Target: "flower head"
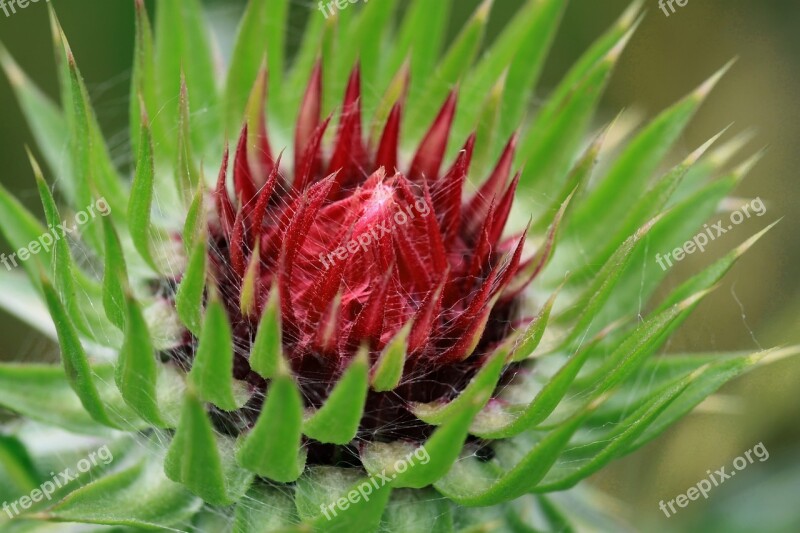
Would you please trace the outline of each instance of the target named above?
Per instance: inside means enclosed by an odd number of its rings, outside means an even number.
[[[534,276],[520,265],[526,233],[504,236],[519,176],[511,177],[516,138],[512,137],[490,175],[469,197],[465,194],[476,139],[473,133],[448,169],[442,169],[457,102],[457,92],[450,94],[408,163],[401,162],[399,142],[403,115],[403,101],[395,103],[377,139],[362,139],[360,69],[353,70],[340,111],[323,120],[319,113],[322,90],[322,64],[316,66],[299,113],[292,169],[282,167],[283,154],[273,154],[263,111],[267,103],[259,101],[259,133],[252,137],[244,125],[232,163],[233,179],[229,180],[229,155],[225,154],[214,194],[215,216],[210,223],[209,234],[213,240],[210,278],[224,299],[234,331],[239,376],[247,374],[255,385],[264,381],[246,365],[270,293],[280,301],[282,348],[311,403],[321,402],[363,345],[374,364],[393,339],[404,343],[405,358],[392,393],[372,392],[368,401],[368,422],[375,433],[383,429],[374,420],[386,422],[385,410],[393,417],[411,401],[447,400],[457,394],[494,351],[522,321],[518,307],[521,292]],[[326,133],[334,117],[339,128],[326,144]],[[443,379],[422,379],[434,373]],[[232,180],[234,197],[227,190]]]

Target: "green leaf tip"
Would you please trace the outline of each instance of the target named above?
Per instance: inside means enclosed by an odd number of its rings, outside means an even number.
[[[368,351],[367,347],[361,347],[320,409],[310,415],[304,422],[303,431],[306,435],[318,441],[336,444],[347,444],[355,437],[364,411],[368,389]]]
[[[215,405],[225,411],[233,411],[240,408],[243,404],[241,392],[235,390],[233,376],[233,345],[231,328],[223,305],[212,292],[199,337],[197,350],[188,379],[195,388],[199,397]]]
[[[306,451],[302,449],[303,401],[301,394],[290,373],[284,371],[273,378],[270,382],[268,391],[258,419],[252,430],[241,438],[237,453],[237,460],[241,465],[263,477],[279,482],[293,482],[302,474],[305,466]]]
[[[373,390],[378,391],[389,391],[395,389],[399,384],[401,379],[406,358],[406,353],[408,346],[408,339],[411,329],[411,321],[404,326],[386,346],[371,370],[371,385]]]
[[[96,421],[113,428],[119,427],[110,417],[106,411],[105,405],[98,392],[94,379],[92,370],[76,329],[55,289],[47,278],[43,276],[41,280],[46,302],[57,331],[62,355],[62,360],[66,374],[70,384],[86,410]]]

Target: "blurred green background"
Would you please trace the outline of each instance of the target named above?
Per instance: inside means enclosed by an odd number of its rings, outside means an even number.
[[[800,3],[796,0],[693,0],[668,18],[659,10],[657,0],[646,0],[646,17],[627,49],[606,94],[598,126],[625,107],[631,116],[650,117],[695,87],[731,58],[739,59],[687,130],[674,157],[682,157],[731,122],[735,123],[729,136],[752,127],[755,133],[749,152],[768,146],[769,152],[736,193],[743,197],[762,197],[768,208],[766,217],[751,220],[701,255],[695,254],[673,269],[670,285],[713,260],[773,220],[783,217],[783,221],[740,261],[715,293],[706,299],[668,347],[668,351],[697,350],[756,350],[762,347],[800,343],[800,148],[800,108],[796,101],[800,91]],[[800,400],[800,361],[796,358],[763,368],[733,383],[658,440],[596,475],[592,482],[613,497],[608,503],[637,531],[800,532]],[[130,164],[126,124],[134,27],[132,0],[53,0],[86,80],[116,161],[122,165]],[[587,46],[619,16],[629,0],[571,0],[536,98],[543,98]],[[8,18],[0,11],[0,40],[36,82],[55,98],[57,90],[46,6],[40,1]],[[38,213],[38,197],[23,146],[34,144],[5,78],[0,76],[0,158],[3,167],[0,182]],[[722,467],[761,441],[771,453],[768,461],[751,465],[737,477],[668,519],[658,510],[658,501],[672,499],[706,476],[706,470]],[[1,360],[39,360],[57,357],[54,345],[4,313],[0,316]],[[208,2],[222,49],[227,46],[245,1]],[[523,0],[497,0],[489,34],[494,36]],[[458,0],[450,29],[456,33],[479,0]],[[295,1],[291,24],[299,29],[315,2]],[[0,242],[0,251],[9,252],[6,242]]]

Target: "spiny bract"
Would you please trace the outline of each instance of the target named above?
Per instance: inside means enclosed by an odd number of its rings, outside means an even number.
[[[80,239],[59,239],[23,264],[29,278],[1,271],[2,305],[60,341],[63,366],[0,365],[0,404],[23,416],[0,438],[0,449],[12,464],[0,477],[0,499],[12,500],[35,485],[59,458],[79,458],[106,442],[116,458],[87,479],[63,488],[5,529],[52,521],[203,531],[385,531],[550,530],[581,518],[550,500],[614,459],[644,445],[725,382],[775,352],[652,358],[668,336],[765,230],[680,286],[641,319],[638,309],[665,277],[649,254],[674,249],[708,218],[756,162],[757,156],[726,172],[727,163],[745,143],[741,135],[706,155],[719,134],[656,179],[651,179],[722,71],[648,124],[624,146],[604,147],[610,125],[584,145],[604,84],[638,24],[638,1],[579,60],[527,124],[523,121],[566,0],[529,0],[485,51],[482,40],[493,2],[484,1],[451,44],[443,41],[452,2],[374,0],[324,17],[312,11],[297,51],[287,51],[289,0],[250,0],[223,76],[218,73],[199,0],[159,0],[153,30],[142,0],[135,1],[137,26],[130,112],[134,161],[129,181],[110,157],[71,49],[51,8],[62,100],[60,109],[36,88],[2,48],[0,58],[65,202],[74,213],[103,198],[109,215],[80,227]],[[14,248],[23,248],[49,229],[0,188],[0,228]],[[49,228],[64,221],[38,163],[30,156]],[[227,147],[230,132],[240,132],[234,149]],[[43,439],[55,439],[47,450],[35,445]],[[206,173],[219,167],[216,183]]]

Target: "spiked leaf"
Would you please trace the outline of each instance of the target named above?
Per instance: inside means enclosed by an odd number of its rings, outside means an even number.
[[[561,184],[566,176],[574,154],[584,134],[587,126],[611,73],[633,32],[632,28],[628,33],[621,36],[619,42],[611,49],[579,80],[564,102],[556,108],[556,100],[550,100],[550,109],[545,109],[521,143],[521,153],[527,154],[526,169],[522,181],[523,187],[533,188],[538,185],[540,191],[542,185],[533,180],[547,178],[547,186]]]
[[[449,49],[438,66],[436,77],[422,78],[429,80],[422,90],[415,91],[413,84],[409,98],[411,110],[409,134],[412,138],[417,138],[421,132],[419,125],[425,123],[423,117],[431,116],[437,104],[445,99],[452,86],[461,80],[471,65],[476,56],[482,40],[493,0],[484,0]]]
[[[124,318],[126,313],[125,294],[128,284],[128,277],[126,264],[119,237],[110,219],[103,218],[105,262],[103,285],[103,305],[108,318],[118,329],[123,329],[125,322]]]
[[[250,0],[239,27],[230,68],[228,72],[226,93],[227,111],[226,123],[228,127],[237,127],[241,122],[248,96],[255,81],[264,57],[268,57],[269,69],[275,73],[283,72],[286,21],[288,12],[288,2],[284,0]],[[281,96],[283,88],[278,77],[274,75],[269,87],[271,113],[281,110]],[[252,46],[255,41],[261,42],[260,46]]]
[[[216,297],[212,295],[204,320],[198,343],[197,353],[189,377],[190,382],[195,386],[199,397],[226,411],[232,411],[238,409],[243,404],[240,392],[234,390],[234,385],[231,379],[233,368],[233,346],[230,327],[222,304]]]
[[[507,28],[484,54],[473,70],[469,73],[462,90],[463,98],[454,129],[458,138],[466,137],[474,126],[480,109],[473,103],[490,92],[491,87],[502,77],[505,90],[498,93],[498,110],[502,107],[501,118],[504,128],[499,130],[499,137],[507,137],[519,124],[512,124],[510,129],[505,127],[512,117],[521,117],[526,104],[526,95],[530,95],[542,68],[565,4],[564,0],[549,0],[545,2],[529,0],[518,12]],[[492,147],[492,139],[482,139],[479,134],[479,140]]]
[[[622,431],[596,454],[581,462],[571,461],[568,456],[564,465],[556,465],[535,489],[531,489],[537,492],[548,492],[571,487],[579,480],[598,470],[630,443],[636,440],[659,416],[678,397],[682,394],[698,376],[692,374],[672,388],[635,412],[620,425]]]
[[[566,321],[576,317],[575,323],[572,327],[571,332],[565,341],[564,346],[574,342],[579,336],[586,335],[586,329],[592,322],[596,314],[612,294],[613,288],[630,260],[631,255],[635,246],[652,228],[658,219],[650,221],[642,227],[632,236],[627,239],[604,265],[592,282],[574,303],[571,309],[558,317],[558,321]]]
[[[613,238],[607,240],[607,245],[595,255],[590,264],[602,264],[611,256],[615,248],[624,241],[626,237],[647,221],[662,211],[684,177],[692,167],[703,155],[706,151],[725,131],[725,129],[685,158],[683,162],[676,166],[659,178],[641,198],[628,208],[628,212]],[[575,275],[586,276],[586,270],[592,270],[590,266]]]
[[[95,420],[110,427],[117,427],[107,413],[105,404],[101,399],[96,388],[92,371],[77,332],[73,323],[66,311],[55,289],[48,280],[42,279],[42,285],[46,301],[58,333],[58,337],[62,352],[62,360],[67,377],[71,386],[80,399],[84,407]]]
[[[659,313],[654,313],[638,328],[631,334],[596,368],[590,373],[580,379],[577,385],[581,388],[591,387],[597,393],[604,392],[611,389],[617,385],[640,366],[645,357],[652,354],[660,345],[663,340],[663,333],[669,329],[672,325],[679,322],[687,316],[690,309],[711,290],[707,289],[697,293]]]
[[[384,349],[375,365],[371,370],[371,385],[374,391],[387,391],[392,390],[399,385],[402,375],[408,344],[408,336],[410,332],[411,324],[406,325]]]
[[[65,375],[63,368],[52,365],[30,365],[5,364],[0,367],[0,403],[6,408],[34,420],[80,434],[105,436],[112,433],[108,426],[98,423],[83,406],[80,399],[73,390]],[[111,367],[97,368],[95,370],[99,375],[110,378],[112,373]]]
[[[462,411],[467,410],[470,405],[479,402],[480,398],[488,397],[495,388],[500,377],[500,373],[507,361],[509,354],[508,349],[501,348],[495,352],[476,376],[456,399],[446,404],[433,406],[421,404],[413,406],[413,410],[416,416],[430,424],[440,425]]]
[[[384,509],[391,493],[390,484],[377,485],[370,479],[360,478],[357,474],[330,467],[316,467],[310,469],[309,473],[298,481],[295,502],[300,516],[316,530],[325,532],[344,531],[360,528],[371,530],[378,527]],[[360,495],[371,489],[367,499]]]
[[[264,310],[254,344],[251,352],[250,363],[251,367],[263,377],[268,379],[276,375],[281,364],[282,351],[281,340],[279,292],[274,286],[270,292],[270,298]]]
[[[774,222],[748,239],[732,251],[712,265],[698,274],[694,276],[682,284],[671,293],[659,306],[655,311],[660,311],[679,302],[694,293],[711,287],[717,284],[730,269],[739,258],[774,227],[781,221],[779,220]]]
[[[122,186],[122,182],[112,162],[88,96],[87,91],[73,55],[65,36],[60,32],[60,44],[63,49],[69,76],[69,86],[70,106],[66,110],[71,128],[70,137],[73,143],[71,149],[73,164],[73,174],[82,178],[76,178],[76,199],[81,202],[79,209],[91,205],[92,187],[96,187],[97,191],[106,199],[112,211],[125,212],[125,193]],[[88,226],[89,239],[96,238],[95,243],[100,243],[99,232]]]
[[[392,473],[393,486],[399,487],[423,488],[434,483],[447,473],[458,458],[461,449],[467,437],[469,427],[476,414],[489,398],[489,394],[485,393],[463,404],[459,404],[460,409],[446,422],[441,425],[417,450],[412,450],[406,455],[407,469],[400,470],[398,465],[402,464],[403,458],[390,455],[375,465],[368,456],[364,458],[365,467],[374,475],[378,472]],[[372,443],[364,453],[385,454],[380,443]],[[424,451],[424,456],[420,459],[418,451]],[[396,459],[393,463],[385,459]],[[376,447],[377,451],[369,450]],[[384,467],[380,469],[376,465]]]
[[[543,2],[530,1],[519,14],[519,21],[514,29],[521,28],[519,38],[515,39],[513,30],[504,34],[505,41],[498,41],[498,49],[501,42],[507,46],[514,46],[511,41],[517,41],[514,57],[509,64],[505,90],[501,107],[499,131],[499,139],[505,138],[518,127],[514,118],[521,116],[524,112],[528,96],[534,89],[544,65],[546,54],[552,42],[566,3],[562,0],[552,0]]]
[[[590,411],[598,405],[597,401],[586,412],[580,413],[544,437],[511,469],[501,473],[497,472],[489,473],[487,468],[481,468],[486,474],[477,486],[473,483],[464,483],[463,476],[468,475],[468,468],[477,468],[474,464],[457,466],[446,476],[435,484],[437,490],[458,503],[464,505],[489,505],[515,497],[530,491],[546,474],[568,442]]]
[[[284,483],[295,481],[303,471],[305,465],[306,451],[301,449],[303,412],[302,398],[285,362],[281,361],[280,366],[272,379],[257,422],[253,429],[243,437],[237,452],[237,459],[241,465],[263,477]]]
[[[305,421],[303,425],[303,433],[312,438],[321,442],[328,442],[336,444],[346,444],[355,437],[363,413],[368,385],[368,363],[366,350],[362,349],[351,362],[325,402],[321,408],[311,414]]]
[[[180,485],[171,481],[164,476],[160,462],[151,460],[137,463],[128,469],[109,475],[75,491],[45,515],[49,519],[57,521],[116,525],[148,529],[166,528],[184,521],[200,509],[203,501],[188,492]]]
[[[192,129],[190,125],[190,119],[189,96],[185,78],[182,73],[178,101],[178,124],[177,147],[175,166],[175,183],[178,193],[186,201],[189,193],[196,188],[199,182],[199,172],[195,165],[193,142],[190,137]]]
[[[715,353],[713,361],[661,415],[631,444],[626,449],[626,453],[632,452],[658,436],[672,424],[680,418],[687,414],[703,400],[712,394],[724,384],[756,365],[798,354],[798,346],[779,349],[768,350],[751,355],[727,358]]]
[[[92,332],[85,323],[83,307],[79,299],[77,287],[80,283],[84,295],[100,293],[96,283],[85,278],[75,265],[65,235],[58,236],[51,233],[52,239],[45,239],[46,234],[39,235],[38,242],[43,244],[46,240],[55,240],[53,254],[55,283],[59,293],[65,298],[67,307],[77,326],[83,333]],[[48,228],[58,228],[65,224],[61,218],[49,187],[45,181],[40,168],[30,152],[29,157],[34,173]],[[48,252],[47,247],[43,247],[44,251]],[[59,231],[52,229],[49,231],[54,232]]]
[[[639,196],[644,189],[647,179],[656,168],[672,144],[695,113],[699,106],[731,65],[727,65],[673,107],[665,111],[634,139],[626,150],[618,159],[597,188],[589,193],[584,204],[575,214],[574,229],[582,231],[582,238],[588,242],[597,236],[597,228],[604,228],[603,233],[607,234],[610,228],[616,228],[615,220],[619,220],[633,199]]]
[[[354,28],[348,37],[348,45],[344,50],[358,53],[358,60],[361,68],[362,78],[366,87],[373,87],[377,85],[384,58],[380,45],[375,47],[375,43],[379,43],[388,30],[388,26],[395,7],[391,2],[374,2],[365,5],[354,24]],[[371,117],[377,104],[377,96],[380,94],[366,91],[363,95],[364,101],[363,105],[366,117]],[[355,61],[355,57],[348,57],[348,53],[341,54],[342,61],[340,67],[349,69]]]
[[[125,340],[120,351],[116,368],[115,381],[125,400],[143,419],[156,426],[164,428],[167,424],[163,420],[158,403],[157,385],[158,369],[152,342],[144,317],[138,303],[131,294],[126,294],[124,298],[125,314],[124,326],[125,330]]]
[[[187,84],[192,87],[188,106],[193,109],[207,110],[201,124],[196,124],[192,131],[192,141],[199,149],[203,150],[213,134],[219,131],[218,104],[218,97],[210,46],[206,34],[204,17],[198,0],[188,0],[184,2],[161,2],[157,4],[155,35],[155,70],[158,83],[158,96],[160,102],[176,102],[181,94],[181,85],[182,73],[185,73]],[[177,122],[177,106],[167,106],[160,110],[159,115],[168,129]],[[177,146],[173,137],[171,143],[173,154]]]
[[[198,238],[192,249],[187,268],[176,295],[176,309],[182,321],[195,335],[199,335],[202,330],[202,314],[206,275],[206,241],[202,238]]]
[[[715,212],[721,200],[732,191],[749,169],[752,161],[744,163],[731,173],[706,185],[690,197],[663,214],[648,234],[647,247],[642,246],[633,251],[629,267],[620,278],[613,301],[602,313],[603,320],[616,320],[626,309],[652,294],[666,275],[669,264],[663,261],[664,267],[659,265],[659,255],[668,253],[681,245],[699,231],[703,223]],[[654,249],[660,251],[653,254]]]
[[[217,437],[200,400],[190,388],[184,398],[184,405],[181,419],[166,456],[164,466],[167,477],[173,481],[181,483],[204,500],[217,505],[227,505],[239,499],[248,489],[253,479],[253,474],[240,469],[233,461],[232,446],[224,437]]]
[[[403,63],[410,57],[412,88],[413,93],[421,90],[435,67],[444,42],[448,18],[451,10],[452,0],[444,0],[440,2],[432,3],[425,0],[413,0],[398,31],[398,36],[386,68],[383,73],[384,79],[388,82],[400,68]],[[426,42],[425,46],[418,45],[422,42]]]
[[[204,179],[201,179],[192,201],[188,208],[182,234],[183,236],[184,246],[186,253],[191,255],[197,244],[201,244],[201,241],[205,234],[203,230],[203,225],[206,221],[205,213],[204,194]],[[192,258],[196,259],[193,255]]]
[[[0,184],[0,226],[4,236],[15,250],[30,250],[29,244],[37,242],[40,236],[45,234],[49,231],[37,221],[33,215]],[[38,288],[39,282],[37,267],[37,261],[25,262],[26,257],[20,256],[21,264],[32,281]],[[43,249],[44,265],[53,261],[50,257],[51,251]],[[12,268],[7,265],[8,271]],[[15,261],[13,256],[10,260]]]
[[[551,312],[559,291],[556,291],[545,303],[537,316],[533,319],[528,327],[519,337],[515,342],[512,354],[512,361],[521,361],[530,358],[535,352],[541,342],[548,324]]]
[[[9,54],[4,46],[0,45],[0,64],[5,72],[15,96],[25,115],[37,144],[44,156],[48,166],[52,170],[60,170],[64,185],[64,192],[67,198],[75,205],[75,185],[70,165],[67,161],[69,157],[65,141],[68,136],[68,125],[62,112],[25,74]]]
[[[586,149],[581,157],[573,166],[566,181],[559,192],[555,194],[549,208],[545,209],[544,214],[531,226],[534,232],[544,231],[551,223],[551,213],[557,213],[570,196],[582,196],[588,182],[592,176],[598,162],[598,156],[610,131],[616,123],[616,119],[604,129]]]
[[[141,154],[143,141],[141,129],[145,124],[148,111],[154,112],[159,108],[154,58],[155,54],[152,29],[149,20],[147,11],[143,0],[135,0],[136,18],[136,27],[133,72],[131,78],[131,94],[129,115],[130,129],[130,137],[133,144],[133,153]],[[157,124],[155,136],[158,145],[165,141],[165,135]],[[149,150],[152,155],[152,147]]]
[[[498,136],[500,117],[501,104],[507,76],[503,74],[485,98],[484,103],[477,120],[476,135],[475,161],[472,167],[471,177],[482,176],[490,162],[493,147]]]
[[[153,145],[148,116],[143,113],[141,120],[140,136],[138,144],[138,155],[136,169],[128,203],[127,215],[130,223],[131,238],[136,249],[152,268],[157,269],[151,250],[151,208],[153,199],[154,179],[154,164]]]

